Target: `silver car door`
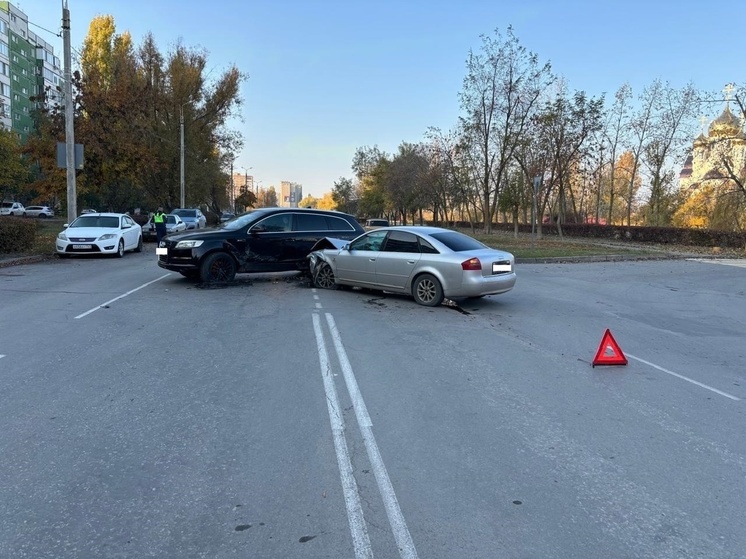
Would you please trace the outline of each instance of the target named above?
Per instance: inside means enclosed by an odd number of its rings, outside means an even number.
[[[394,230],[390,232],[376,262],[376,282],[380,285],[398,291],[407,291],[411,276],[421,258],[417,236],[410,232]]]
[[[387,232],[375,231],[354,240],[347,249],[342,249],[335,258],[335,274],[339,281],[352,283],[363,286],[374,286],[376,282],[375,264]]]

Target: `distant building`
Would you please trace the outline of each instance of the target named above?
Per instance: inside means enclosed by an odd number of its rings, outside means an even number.
[[[279,202],[281,207],[298,207],[299,203],[303,197],[301,184],[287,181],[281,181],[281,197]]]
[[[23,140],[33,131],[34,125],[32,113],[39,103],[43,103],[46,95],[46,104],[61,103],[61,93],[63,81],[60,60],[54,53],[54,47],[29,29],[28,16],[8,1],[0,1],[0,123],[4,128],[15,130]],[[38,98],[33,103],[30,98]]]

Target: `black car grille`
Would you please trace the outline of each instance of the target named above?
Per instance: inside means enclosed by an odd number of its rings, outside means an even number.
[[[91,238],[73,237],[68,237],[68,241],[75,243],[90,243],[96,240],[95,236]]]

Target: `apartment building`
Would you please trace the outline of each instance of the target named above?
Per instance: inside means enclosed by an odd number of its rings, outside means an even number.
[[[298,207],[299,203],[303,199],[302,190],[302,185],[288,181],[281,181],[281,197],[279,203],[281,207]]]
[[[62,79],[63,72],[59,57],[55,56],[53,46],[29,29],[28,16],[8,1],[0,1],[0,123],[4,128],[15,130],[24,141],[35,127],[31,112],[44,97],[43,92],[47,92],[46,103],[61,103]],[[40,100],[32,101],[32,97]]]

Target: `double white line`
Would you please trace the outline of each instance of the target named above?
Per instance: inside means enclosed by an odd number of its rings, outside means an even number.
[[[312,317],[331,426],[356,559],[366,559],[374,557],[364,517],[359,493],[345,437],[345,424],[341,411],[324,338],[319,314],[314,313]],[[414,559],[418,557],[414,544],[402,514],[393,488],[372,432],[372,423],[358,386],[351,366],[332,315],[325,312],[326,321],[330,331],[339,362],[367,452],[384,504],[388,519],[402,559]]]

